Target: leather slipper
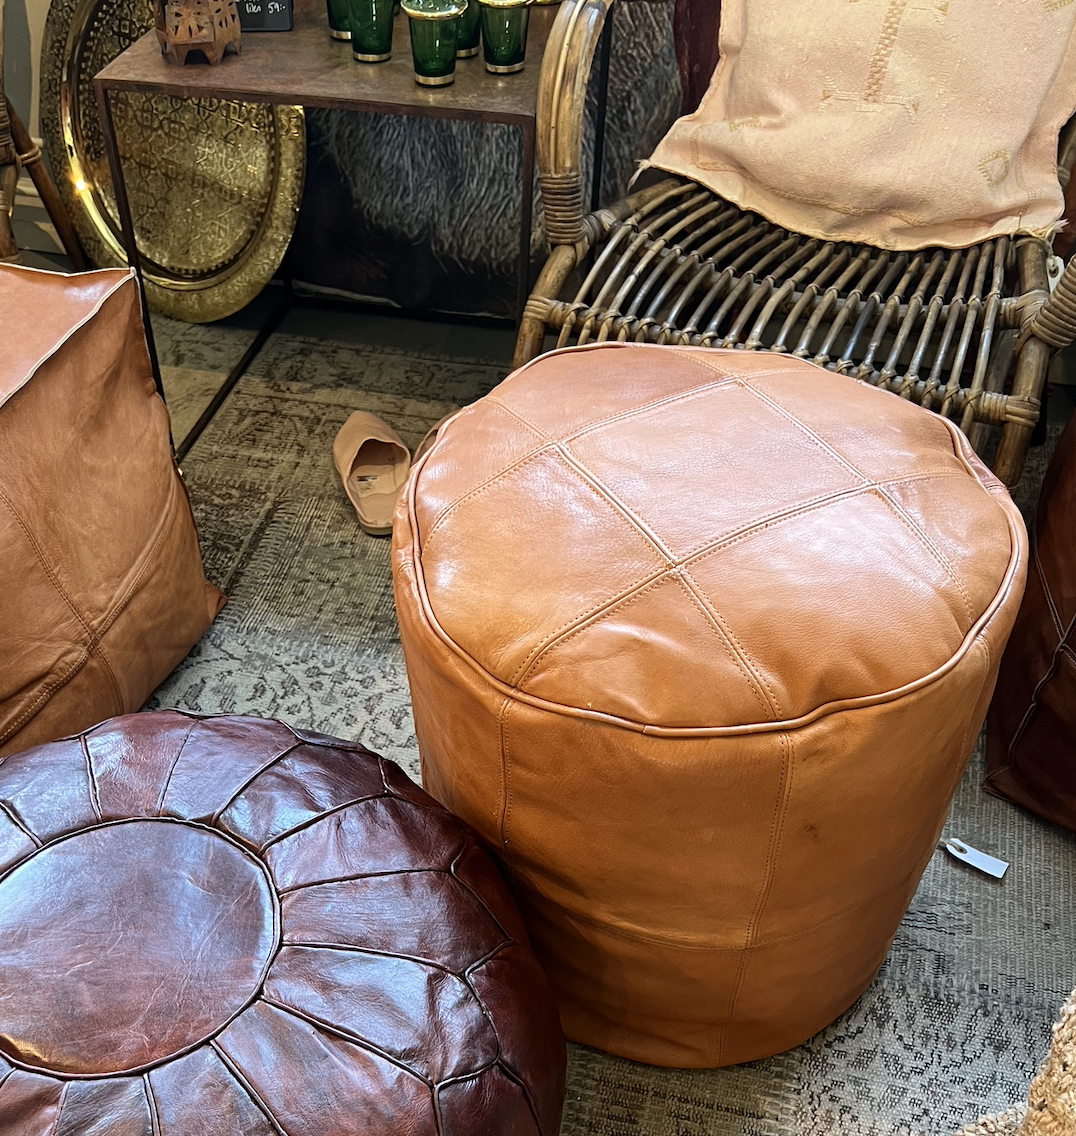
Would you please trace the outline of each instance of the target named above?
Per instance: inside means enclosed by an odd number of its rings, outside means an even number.
[[[370,413],[358,411],[351,414],[336,436],[333,445],[334,463],[363,530],[372,535],[390,535],[392,528],[392,516],[399,490],[406,479],[410,463],[410,452],[396,433],[383,421]]]

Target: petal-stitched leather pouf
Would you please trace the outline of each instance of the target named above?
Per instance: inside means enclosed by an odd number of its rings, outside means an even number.
[[[469,831],[390,763],[356,745],[249,717],[198,718],[162,712],[114,718],[82,735],[9,756],[0,768],[0,1132],[39,1136],[471,1136],[555,1136],[561,1108],[565,1054],[553,997],[498,872]]]
[[[445,424],[400,498],[393,537],[396,598],[427,790],[474,826],[510,867],[533,943],[558,992],[567,1036],[633,1058],[669,1065],[726,1065],[769,1055],[805,1040],[851,1004],[878,970],[936,841],[980,725],[1025,580],[1026,538],[1018,511],[954,426],[902,398],[791,357],[749,352],[603,343],[542,356]]]

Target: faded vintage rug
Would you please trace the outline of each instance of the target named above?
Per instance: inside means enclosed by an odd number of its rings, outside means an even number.
[[[1076,980],[1076,838],[979,791],[983,757],[976,753],[955,801],[946,832],[1013,862],[1003,883],[982,876],[937,852],[881,972],[865,996],[833,1025],[798,1049],[768,1060],[715,1072],[654,1069],[573,1045],[562,1136],[944,1136],[968,1122],[1021,1100],[1036,1066],[1046,1053],[1051,1021]],[[486,392],[503,376],[503,364],[487,360],[431,357],[276,335],[183,463],[210,578],[227,592],[230,602],[189,657],[158,691],[153,704],[200,712],[263,714],[364,743],[417,774],[417,754],[391,596],[388,541],[361,533],[331,465],[333,434],[353,409],[368,409],[389,421],[412,447],[445,412]],[[158,333],[178,438],[250,338],[247,333],[161,324]],[[1023,497],[1041,474],[1044,455],[1034,452]]]

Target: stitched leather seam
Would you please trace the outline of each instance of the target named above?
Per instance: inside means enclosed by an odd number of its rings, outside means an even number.
[[[484,956],[468,966],[463,975],[466,981],[472,973],[480,968],[513,945],[515,941],[510,937],[506,937],[506,939],[493,948]],[[428,965],[432,965],[428,960],[417,959],[421,962],[425,961]],[[451,974],[456,974],[450,971],[445,967],[446,971]],[[389,954],[388,957],[402,957]]]
[[[54,1136],[58,1130],[61,1117],[63,1113],[66,1102],[66,1098],[71,1087],[72,1082],[69,1081],[64,1083],[60,1098],[58,1103],[57,1114],[53,1123],[50,1129],[50,1136]]]
[[[532,433],[536,434],[546,444],[555,442],[557,439],[522,415],[517,411],[503,402],[492,394],[486,397],[486,403],[499,409],[514,419]]]
[[[827,926],[843,919],[856,910],[876,900],[879,893],[873,893],[856,900],[821,921],[800,929],[771,937],[758,938],[747,947],[743,943],[724,945],[686,943],[668,936],[612,925],[597,917],[573,910],[551,900],[546,901],[573,922],[583,924],[605,934],[635,943],[644,942],[658,947],[694,953],[720,953],[753,951],[781,943],[807,937]],[[910,881],[914,873],[909,873],[902,882]]]
[[[771,516],[742,529],[682,558],[675,566],[686,566],[698,563],[722,551],[783,523],[820,510],[829,505],[881,490],[885,484],[870,483],[843,491],[827,495]],[[923,474],[901,479],[896,484],[922,480],[949,480],[947,475]]]
[[[60,352],[75,335],[89,324],[105,305],[111,299],[134,277],[134,269],[128,269],[117,283],[98,299],[90,311],[71,327],[31,366],[29,371],[23,376],[16,386],[0,397],[0,408],[27,386],[43,365]],[[39,269],[29,269],[22,267],[23,271],[44,272]],[[67,273],[61,275],[68,279],[77,274]]]
[[[1076,613],[1067,628],[1061,622],[1060,613],[1056,607],[1039,553],[1038,544],[1038,516],[1030,538],[1031,547],[1030,558],[1040,581],[1049,613],[1058,641],[1052,652],[1049,663],[1043,675],[1033,689],[1030,701],[1006,749],[1008,764],[986,777],[987,784],[995,776],[1013,767],[1015,763],[1015,750],[1038,708],[1040,693],[1056,674],[1059,657],[1066,640],[1076,627]]]
[[[747,680],[764,714],[774,721],[779,716],[769,685],[764,686],[742,646],[731,632],[726,622],[712,604],[707,604],[693,586],[695,582],[681,568],[671,574],[707,623],[718,637],[729,656]]]
[[[316,940],[290,940],[281,943],[281,949],[290,948],[301,950],[327,950],[345,953],[369,955],[379,958],[400,959],[417,963],[442,972],[453,977],[460,976],[442,963],[412,955],[351,944]],[[506,942],[499,945],[475,965],[480,965],[507,947],[510,942]],[[432,874],[447,874],[435,870]],[[392,875],[397,873],[387,872],[382,875]]]
[[[738,656],[723,627],[700,603],[692,591],[680,577],[679,572],[666,573],[624,598],[615,608],[611,607],[602,613],[602,617],[624,611],[668,579],[675,580],[701,615],[706,624],[717,637],[728,657],[744,677],[763,713],[773,719],[773,707],[768,705],[761,688],[746,662]],[[544,660],[569,642],[576,636],[597,625],[602,620],[598,619],[578,626],[548,647],[539,658]]]
[[[478,496],[541,454],[554,443],[553,439],[548,439],[535,449],[523,455],[498,472],[472,488],[446,506],[433,521],[427,534],[424,539],[424,543],[428,543],[435,533],[442,527],[444,522],[465,503]],[[494,407],[503,411],[527,426],[531,425],[500,403],[492,402]],[[547,437],[540,433],[541,438]]]
[[[0,800],[0,812],[4,815],[38,848],[43,847],[43,842],[27,825],[8,802]]]
[[[443,527],[445,522],[461,507],[495,487],[502,481],[545,453],[552,447],[553,443],[545,443],[541,447],[526,454],[496,474],[472,489],[445,508],[422,538],[423,550],[427,549],[432,540]]]
[[[586,488],[631,532],[651,555],[656,554],[664,562],[657,568],[652,570],[640,580],[630,586],[628,590],[633,590],[646,581],[656,578],[656,574],[665,574],[670,568],[670,554],[659,544],[655,544],[633,513],[624,506],[598,482],[593,481],[588,471],[576,464],[556,446],[547,451],[569,469]],[[573,627],[588,615],[600,610],[610,603],[607,596],[585,612],[574,616],[533,647],[515,670],[512,680],[513,686],[524,680],[533,662],[549,643],[553,642],[568,629]]]
[[[511,683],[518,688],[527,680],[539,656],[559,647],[562,637],[592,624],[594,616],[618,610],[624,602],[682,568],[701,561],[741,541],[786,520],[795,518],[834,502],[860,495],[876,486],[872,484],[830,494],[778,513],[722,538],[711,545],[672,560],[669,565],[640,579],[625,587],[617,594],[586,609],[534,647],[520,666],[525,668],[521,675],[518,670]],[[927,472],[900,479],[897,483],[934,479],[943,480],[953,475]]]
[[[498,743],[500,762],[500,799],[499,820],[500,852],[506,859],[510,872],[512,871],[511,860],[508,850],[509,846],[508,829],[510,812],[509,765],[507,726],[507,718],[511,705],[511,699],[505,698],[498,713]]]
[[[289,746],[284,750],[278,753],[258,767],[248,775],[212,815],[210,823],[216,826],[224,812],[233,804],[240,794],[248,788],[257,777],[300,747],[303,743],[297,737],[294,745]]]
[[[608,415],[597,421],[581,427],[559,439],[564,444],[575,441],[595,431],[607,426],[642,416],[654,410],[676,405],[713,392],[727,386],[741,384],[740,374],[733,373],[701,386],[697,386],[673,395],[666,395],[624,410]],[[683,357],[719,375],[723,372],[700,362],[686,353]],[[665,351],[669,348],[658,348]]]
[[[889,505],[893,511],[921,542],[950,579],[958,591],[963,601],[969,625],[975,620],[970,598],[963,583],[959,578],[953,566],[934,542],[918,523],[890,493],[887,486],[879,486],[879,493]]]
[[[707,392],[725,385],[743,380],[740,374],[728,375],[696,356],[697,349],[685,349],[681,356],[722,378],[704,387],[655,400],[632,410],[610,415],[561,439],[553,437],[493,396],[487,396],[485,402],[507,414],[546,441],[539,448],[517,459],[512,464],[473,488],[447,506],[433,521],[423,543],[427,544],[449,515],[465,502],[483,491],[543,452],[547,448],[558,444],[563,445],[589,432],[607,424],[643,411],[689,398],[701,391]],[[539,357],[544,360],[567,351],[591,350],[600,346],[617,346],[608,344],[592,344],[568,348]],[[653,345],[632,345],[666,352],[672,350],[680,354],[680,349],[657,347]],[[762,372],[751,372],[761,377],[784,372],[776,368]],[[521,371],[533,365],[538,360],[531,360]]]
[[[854,475],[867,482],[873,481],[848,458],[774,398],[757,388],[750,381],[745,381],[745,386],[761,401],[791,425],[801,434]]]
[[[380,792],[346,801],[306,819],[271,837],[258,849],[259,856],[263,855],[271,848],[290,837],[300,834],[326,818],[334,816],[356,805],[372,801],[390,800],[401,801],[405,804],[410,804],[401,798],[388,792]]]
[[[145,1096],[147,1108],[151,1122],[151,1136],[160,1136],[161,1131],[158,1107],[147,1072],[142,1075],[143,1092]]]
[[[501,932],[505,940],[502,944],[483,959],[473,964],[468,968],[468,972],[478,968],[501,950],[517,941],[507,930],[488,906],[483,898],[469,882],[458,874],[457,866],[461,858],[469,849],[475,846],[466,844],[455,854],[446,871],[458,884],[474,897],[477,902],[482,906]]]
[[[519,1074],[512,1068],[503,1052],[499,1035],[494,1028],[495,1037],[497,1036],[499,1052],[497,1066],[501,1073],[507,1079],[516,1084],[526,1100],[531,1113],[535,1132],[541,1133],[542,1129],[538,1107],[530,1088]],[[450,1080],[444,1083],[452,1083]]]
[[[721,615],[713,601],[706,595],[701,586],[691,575],[685,567],[681,567],[677,572],[695,596],[701,606],[709,612],[714,620],[719,623],[725,636],[730,640],[750,671],[756,683],[767,692],[771,717],[776,721],[784,715],[775,691],[755,659],[739,640],[731,626]]]
[[[967,612],[969,625],[974,621],[970,599],[963,584],[952,567],[917,523],[880,486],[876,480],[868,477],[848,458],[764,392],[757,389],[749,381],[744,384],[759,398],[797,427],[802,432],[857,476],[878,485],[886,500],[890,501],[902,521],[908,525],[935,558],[954,584],[961,596]],[[885,484],[891,483],[892,479],[886,479]]]
[[[1039,553],[1037,524],[1031,538],[1032,543],[1031,556],[1043,589],[1044,595],[1055,631],[1059,639],[1064,639],[1067,633],[1060,617],[1060,613],[1055,602]],[[1070,621],[1069,630],[1074,625]]]
[[[666,353],[673,352],[678,356],[720,377],[704,386],[660,397],[638,406],[611,414],[596,422],[587,425],[559,440],[563,445],[609,424],[628,419],[651,410],[689,400],[700,394],[710,393],[727,385],[738,385],[747,386],[749,378],[760,378],[787,373],[785,369],[776,367],[763,370],[752,369],[746,372],[739,368],[727,373],[699,353],[708,349],[673,346],[660,346],[652,344],[633,344],[606,341],[583,346],[583,349],[602,347],[633,347]],[[575,347],[563,350],[580,350]]]
[[[764,877],[747,930],[730,1001],[727,1021],[719,1027],[717,1041],[717,1057],[715,1063],[719,1063],[726,1038],[728,1025],[734,1018],[737,1001],[746,976],[751,949],[755,944],[759,927],[773,884],[791,791],[794,769],[793,755],[788,733],[781,733],[782,769],[779,797],[773,815]]]
[[[34,552],[38,562],[56,591],[89,636],[93,637],[93,629],[68,595],[33,534],[2,488],[0,488],[0,502],[5,506],[21,529]]]
[[[117,714],[123,714],[126,709],[120,688],[119,682],[108,655],[104,649],[100,640],[91,647],[91,654],[95,654],[102,666],[112,686],[115,697],[116,710]]]
[[[553,452],[605,502],[642,537],[648,551],[657,551],[667,568],[674,563],[675,559],[665,543],[644,520],[578,458],[567,451],[562,443],[558,443]]]
[[[162,542],[170,530],[172,520],[177,507],[178,494],[175,489],[178,476],[173,481],[169,501],[153,544],[143,559],[142,565],[127,591],[104,618],[95,633],[73,606],[56,581],[54,585],[90,636],[89,640],[81,658],[51,684],[44,687],[39,695],[0,735],[0,744],[12,736],[47,703],[54,693],[68,683],[85,665],[102,639],[125,608],[154,560]],[[0,490],[0,500],[8,507],[28,536],[32,540],[28,529]],[[106,661],[106,671],[112,679],[115,693],[122,709],[122,700],[113,675]],[[42,559],[42,564],[51,579],[52,575]]]
[[[191,719],[188,729],[180,745],[160,791],[155,807],[156,815],[161,816],[164,802],[176,768],[195,729],[199,724],[200,719]]]
[[[1049,664],[1043,675],[1034,687],[1029,704],[1007,748],[1009,762],[1005,769],[1011,768],[1015,763],[1015,751],[1039,707],[1041,694],[1045,688],[1056,676],[1061,656],[1066,655],[1076,663],[1076,655],[1063,640],[1054,649],[1051,655]],[[990,774],[987,778],[988,782],[994,774]],[[1004,770],[996,770],[996,774]]]
[[[388,1051],[380,1048],[361,1036],[324,1021],[295,1007],[289,1006],[262,992],[260,999],[280,1012],[313,1026],[316,1030],[336,1039],[342,1040],[379,1057],[392,1065],[409,1073],[428,1087],[433,1088],[432,1084],[428,1078]],[[478,1072],[483,1071],[495,1062],[491,1061]]]
[[[621,604],[633,602],[635,597],[672,575],[672,570],[666,565],[629,585],[614,597],[601,600],[575,617],[534,647],[521,664],[522,672],[517,668],[516,676],[510,685],[517,689],[527,680],[534,665],[540,656],[557,648],[565,635],[569,637],[589,625],[591,617],[618,610]]]
[[[292,1136],[278,1122],[262,1098],[223,1049],[215,1037],[209,1043],[210,1048],[215,1052],[219,1060],[245,1095],[262,1115],[269,1125],[278,1136]]]
[[[79,736],[80,747],[85,760],[86,770],[88,781],[89,796],[92,810],[97,821],[102,821],[103,819],[100,803],[99,791],[85,734]]]

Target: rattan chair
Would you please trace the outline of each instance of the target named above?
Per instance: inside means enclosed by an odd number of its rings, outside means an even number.
[[[551,254],[525,307],[514,358],[517,367],[546,349],[548,333],[556,334],[558,346],[613,340],[786,352],[888,389],[956,420],[1005,485],[1014,486],[1020,478],[1051,355],[1076,338],[1076,260],[1063,271],[1045,240],[1001,237],[961,251],[935,248],[900,253],[803,237],[729,204],[704,187],[680,177],[667,177],[609,207],[584,216],[580,127],[593,56],[614,0],[563,0],[543,61],[538,100],[538,170]]]

